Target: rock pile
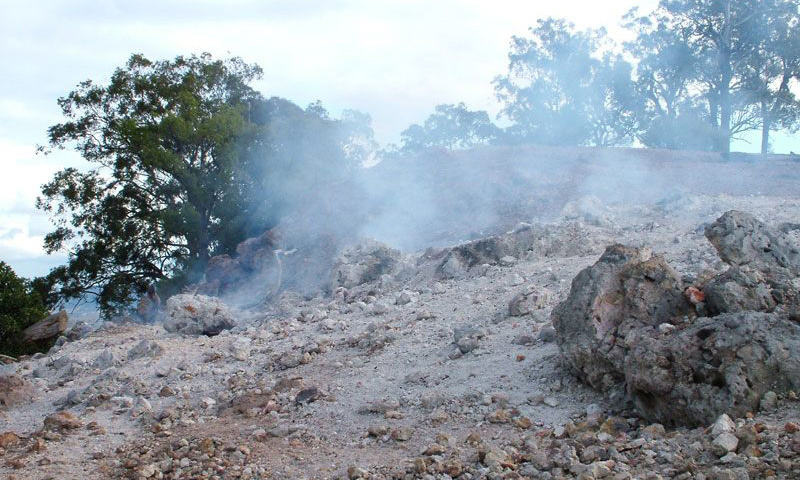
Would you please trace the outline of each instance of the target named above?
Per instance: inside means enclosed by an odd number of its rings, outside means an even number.
[[[706,228],[705,235],[731,269],[704,284],[686,288],[678,274],[660,257],[647,250],[616,245],[609,247],[596,264],[582,271],[573,281],[569,297],[552,311],[552,321],[557,333],[557,341],[568,366],[583,380],[595,388],[627,396],[644,418],[667,425],[705,425],[724,413],[740,417],[757,409],[765,396],[788,393],[800,387],[800,327],[796,322],[799,262],[798,249],[780,230],[770,228],[746,213],[731,210]]]
[[[205,335],[212,336],[235,326],[235,321],[232,313],[228,306],[217,298],[202,295],[180,294],[169,298],[166,303],[165,319],[163,325],[164,329],[170,332],[177,332],[192,335]]]
[[[379,242],[371,240],[366,240],[352,247],[347,247],[334,262],[331,274],[330,291],[334,291],[338,288],[351,288],[380,279],[382,275],[390,275],[396,273],[401,264],[401,252]]]
[[[213,257],[209,260],[205,273],[205,281],[197,286],[196,293],[213,296],[218,296],[233,304],[257,304],[272,297],[280,290],[282,279],[282,264],[277,252],[278,246],[277,234],[273,231],[268,231],[260,236],[248,239],[237,246],[235,258],[226,254]]]

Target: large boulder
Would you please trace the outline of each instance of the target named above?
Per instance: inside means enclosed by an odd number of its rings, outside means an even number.
[[[735,266],[748,266],[752,269],[768,274],[783,269],[789,269],[796,277],[800,272],[800,248],[782,231],[764,224],[748,213],[733,210],[726,213],[705,228],[705,235],[717,251],[720,257],[725,263]]]
[[[164,327],[167,331],[193,335],[206,335],[211,336],[216,335],[224,330],[232,328],[236,324],[233,314],[227,305],[217,298],[202,295],[180,294],[169,298],[166,303]]]
[[[402,256],[400,252],[382,243],[372,240],[365,240],[355,246],[347,247],[335,261],[332,269],[330,286],[331,292],[340,287],[350,288],[377,280],[383,275],[396,273],[401,264]]]
[[[768,392],[786,392],[800,388],[800,326],[786,317],[778,314],[743,312],[699,319],[686,328],[660,334],[653,329],[637,329],[627,340],[629,347],[623,370],[626,387],[639,412],[648,420],[668,425],[708,425],[723,413],[739,417],[758,409],[760,400]]]
[[[776,309],[794,311],[800,308],[800,299],[798,277],[800,273],[800,247],[786,231],[766,225],[747,213],[738,211],[729,211],[705,228],[705,234],[723,261],[731,266],[727,272],[711,280],[705,288],[707,304],[712,315],[730,312],[755,311],[770,312]]]
[[[614,245],[607,248],[596,264],[581,271],[573,281],[569,297],[553,309],[552,318],[557,335],[556,339],[567,365],[584,381],[596,388],[606,390],[619,386],[623,379],[623,369],[628,349],[625,344],[625,338],[633,330],[644,327],[650,328],[665,323],[678,323],[691,308],[682,295],[683,288],[680,277],[661,257],[655,256],[650,250]]]
[[[766,392],[787,393],[800,387],[800,326],[798,322],[798,247],[791,239],[742,212],[728,212],[706,229],[706,235],[730,269],[700,287],[684,288],[676,272],[662,259],[645,250],[616,245],[609,247],[597,263],[581,272],[573,281],[570,296],[553,310],[552,318],[557,340],[566,364],[582,379],[595,388],[623,392],[646,420],[667,425],[707,425],[723,413],[738,417],[757,409]],[[708,312],[712,317],[695,318],[698,312]]]

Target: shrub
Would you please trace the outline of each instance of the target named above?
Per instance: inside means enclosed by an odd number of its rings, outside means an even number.
[[[30,282],[23,278],[18,277],[9,265],[0,261],[0,354],[15,356],[49,349],[51,342],[31,344],[26,345],[21,342],[21,333],[24,329],[45,317],[48,313],[39,293],[33,290]]]

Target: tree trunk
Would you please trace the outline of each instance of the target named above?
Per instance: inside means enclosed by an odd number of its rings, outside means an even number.
[[[771,127],[771,112],[767,105],[766,101],[762,100],[761,104],[762,122],[761,150],[761,154],[766,155],[769,151],[769,138]]]
[[[719,65],[721,81],[719,91],[720,117],[720,150],[725,157],[729,156],[731,136],[730,127],[732,112],[730,89],[732,79],[731,56],[731,31],[732,27],[731,10],[731,0],[725,1],[724,24],[722,38],[719,47]]]

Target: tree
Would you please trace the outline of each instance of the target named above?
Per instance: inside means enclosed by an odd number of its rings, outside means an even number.
[[[140,55],[133,55],[124,67],[115,71],[108,86],[97,85],[88,79],[58,102],[67,121],[49,128],[50,148],[74,147],[93,167],[85,173],[71,167],[60,172],[44,188],[36,206],[53,214],[57,228],[44,239],[47,252],[69,248],[69,263],[54,270],[51,275],[65,297],[96,296],[101,307],[108,312],[129,302],[153,281],[181,273],[189,275],[202,270],[219,238],[226,236],[225,230],[236,225],[246,179],[237,176],[243,140],[256,134],[248,116],[248,107],[261,97],[247,85],[262,74],[260,68],[236,58],[217,60],[206,54],[153,62]]]
[[[31,286],[30,282],[18,276],[8,264],[0,261],[0,354],[10,355],[14,356],[42,349],[46,350],[51,345],[23,345],[19,338],[22,331],[29,326],[47,316],[47,310],[40,296]]]
[[[687,32],[671,29],[663,18],[652,16],[639,17],[635,8],[625,16],[627,28],[636,35],[635,41],[625,43],[625,49],[636,61],[635,87],[641,101],[640,108],[636,109],[637,137],[644,145],[659,148],[701,150],[712,150],[715,146],[716,129],[711,126],[708,112],[704,110],[695,93],[701,89],[699,74],[702,65],[690,46]]]
[[[759,113],[754,106],[759,101],[746,87],[753,55],[762,47],[766,46],[762,36],[754,34],[773,19],[789,11],[797,12],[797,3],[793,0],[662,0],[657,10],[651,16],[655,22],[685,40],[692,54],[699,63],[697,78],[703,86],[703,94],[707,103],[709,123],[719,132],[716,136],[716,149],[726,154],[730,152],[730,142],[737,134],[754,128],[758,125]]]
[[[574,25],[562,19],[549,19],[538,21],[537,26],[530,29],[531,38],[513,37],[507,74],[496,78],[494,83],[497,97],[505,105],[502,113],[514,123],[507,131],[515,143],[538,143],[556,145],[589,145],[608,146],[628,143],[635,129],[633,111],[638,107],[631,77],[632,67],[619,56],[603,51],[608,42],[604,29],[577,31]]]
[[[463,102],[456,104],[443,104],[435,106],[435,112],[428,117],[423,125],[413,124],[401,133],[402,151],[411,152],[434,147],[442,147],[452,150],[472,148],[479,145],[490,143],[499,137],[500,131],[491,121],[486,111],[470,111],[465,104]]]
[[[275,226],[284,215],[307,204],[347,173],[349,166],[359,162],[367,147],[355,148],[354,141],[368,142],[372,135],[368,117],[352,115],[345,120],[333,120],[318,101],[304,109],[284,99],[265,99],[248,85],[262,74],[260,68],[236,58],[217,60],[205,54],[153,62],[139,55],[132,56],[124,68],[116,70],[107,86],[87,81],[59,102],[67,122],[49,128],[50,148],[75,147],[93,168],[89,170],[65,169],[44,186],[37,206],[53,214],[57,229],[45,237],[46,250],[69,249],[68,264],[54,269],[41,286],[56,285],[61,296],[69,298],[95,296],[105,314],[120,310],[145,291],[150,283],[157,282],[166,296],[201,277],[211,255],[232,254],[238,244]]]
[[[743,66],[743,87],[757,107],[761,124],[761,154],[768,153],[770,145],[770,132],[778,128],[794,129],[800,116],[800,104],[794,92],[797,82],[800,77],[800,15],[798,15],[798,2],[792,1],[783,3],[784,9],[756,10],[745,33],[751,46],[748,59]]]

